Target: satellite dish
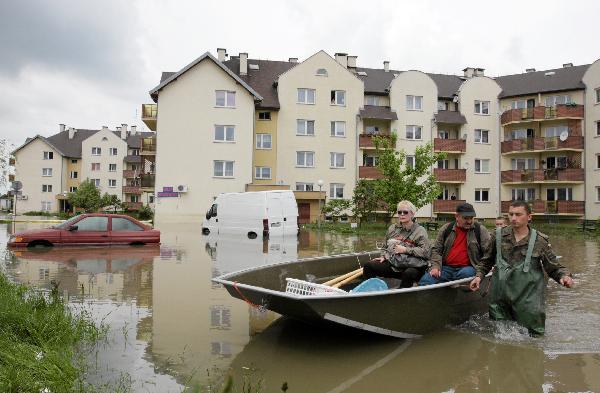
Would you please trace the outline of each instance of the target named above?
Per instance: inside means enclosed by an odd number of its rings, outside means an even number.
[[[560,141],[565,141],[568,137],[568,131],[564,130],[566,131],[561,132],[561,134],[559,136]]]
[[[12,184],[12,189],[16,191],[21,190],[22,188],[22,182],[20,181],[13,181]]]

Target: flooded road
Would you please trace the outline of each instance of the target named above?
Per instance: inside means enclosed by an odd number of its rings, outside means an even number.
[[[288,392],[386,392],[404,391],[427,392],[600,392],[600,242],[593,237],[579,236],[563,238],[560,233],[550,233],[553,247],[575,275],[576,285],[572,290],[561,288],[553,282],[548,283],[546,336],[538,339],[530,338],[514,325],[495,325],[484,316],[477,316],[461,326],[438,331],[419,340],[399,340],[346,329],[324,330],[281,318],[270,312],[261,312],[230,296],[223,287],[211,282],[211,278],[241,269],[307,257],[373,249],[378,237],[362,237],[302,231],[299,237],[269,240],[203,236],[198,225],[162,225],[162,246],[151,247],[51,249],[47,252],[6,252],[5,246],[11,227],[0,223],[0,242],[6,273],[17,281],[48,290],[54,280],[73,308],[90,312],[96,320],[110,324],[109,338],[90,354],[92,368],[89,378],[96,384],[130,384],[134,392],[181,392],[186,387],[215,392],[227,376],[231,376],[238,392],[251,385],[251,392],[281,392],[284,385]],[[44,226],[40,224],[22,224],[16,230]]]

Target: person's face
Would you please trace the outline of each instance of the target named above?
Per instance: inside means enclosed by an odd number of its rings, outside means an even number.
[[[503,228],[503,227],[507,226],[507,225],[504,219],[496,219],[495,222],[495,227]]]
[[[508,214],[511,224],[514,228],[521,228],[527,225],[531,218],[531,214],[528,214],[525,208],[521,206],[516,207],[510,206]]]
[[[463,216],[459,214],[455,214],[455,216],[457,224],[460,228],[467,229],[467,230],[474,226],[474,217],[470,216]]]
[[[407,206],[401,205],[400,205],[397,210],[399,223],[406,223],[412,220],[414,214]]]

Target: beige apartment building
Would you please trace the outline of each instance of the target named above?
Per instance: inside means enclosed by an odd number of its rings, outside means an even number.
[[[492,218],[506,212],[511,199],[530,200],[536,215],[547,217],[597,218],[600,213],[600,146],[595,145],[599,129],[600,73],[598,64],[575,66],[566,64],[561,68],[490,78],[481,67],[466,67],[460,75],[431,74],[418,71],[395,71],[386,60],[381,69],[357,67],[358,58],[341,52],[332,57],[321,50],[300,63],[297,58],[281,61],[249,59],[247,52],[229,58],[225,49],[217,49],[217,58],[207,53],[177,73],[164,73],[161,83],[150,92],[156,104],[144,105],[144,122],[161,137],[157,164],[159,187],[157,213],[159,219],[183,215],[192,220],[200,220],[218,193],[271,189],[293,189],[299,204],[299,222],[316,221],[320,205],[333,198],[351,198],[357,180],[378,178],[377,153],[372,140],[373,135],[398,135],[396,148],[407,152],[407,165],[413,165],[415,147],[428,143],[448,156],[431,169],[443,189],[439,199],[419,210],[418,216],[425,217],[453,214],[457,204],[465,201],[474,204],[480,218]],[[228,140],[221,125],[231,125],[232,140]],[[236,96],[235,105],[229,105],[224,93]],[[187,185],[184,192],[177,192],[176,184]]]
[[[142,166],[132,174],[127,171],[128,159],[134,151],[137,162],[142,162],[143,140],[155,140],[154,133],[140,132],[133,125],[129,131],[126,123],[114,130],[109,130],[106,126],[99,130],[68,128],[61,124],[59,133],[46,137],[38,135],[27,139],[25,143],[14,151],[15,161],[15,179],[23,183],[22,193],[17,198],[17,214],[32,211],[41,211],[57,213],[72,210],[67,200],[68,193],[76,191],[82,180],[89,179],[104,193],[117,195],[123,202],[126,208],[136,210],[147,202],[152,207],[154,193],[153,184],[147,183],[145,189],[140,186],[128,190],[127,181],[132,180],[138,182],[145,176],[153,176],[154,165],[147,165],[148,170],[144,171]],[[144,192],[152,197],[142,199]],[[147,152],[148,156],[152,157],[153,152]]]

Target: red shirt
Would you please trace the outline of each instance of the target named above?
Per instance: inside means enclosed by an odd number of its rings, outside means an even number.
[[[452,246],[447,256],[445,263],[449,266],[469,266],[470,262],[467,250],[467,231],[455,225],[455,234],[456,236]]]

